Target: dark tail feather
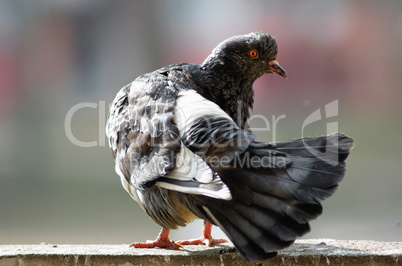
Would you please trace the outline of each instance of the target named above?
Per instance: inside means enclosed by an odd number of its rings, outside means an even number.
[[[322,137],[307,138],[273,144],[254,143],[242,154],[234,159],[232,167],[223,167],[219,169],[215,169],[232,192],[233,199],[229,201],[210,199],[204,204],[205,218],[220,226],[232,241],[243,257],[249,260],[263,260],[273,256],[275,252],[292,244],[296,238],[302,236],[310,230],[308,222],[321,214],[322,208],[320,202],[333,194],[345,174],[345,165],[344,161],[353,147],[353,140],[342,133],[338,133]]]

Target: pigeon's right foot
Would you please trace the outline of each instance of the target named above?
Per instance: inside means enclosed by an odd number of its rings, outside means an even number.
[[[167,229],[163,228],[158,236],[156,240],[147,242],[146,243],[138,242],[133,243],[128,247],[139,248],[170,248],[179,249],[184,247],[180,244],[176,243],[173,241],[169,240],[169,237],[170,229]]]
[[[211,234],[212,224],[206,221],[204,221],[203,230],[203,234],[201,238],[192,240],[177,241],[178,244],[183,245],[201,245],[212,246],[216,244],[226,243],[229,242],[225,239],[218,239],[212,238]]]

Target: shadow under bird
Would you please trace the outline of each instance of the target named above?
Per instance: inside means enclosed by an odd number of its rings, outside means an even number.
[[[130,244],[136,248],[168,247],[180,249],[184,245],[206,244],[210,246],[227,240],[211,238],[212,224],[220,227],[245,259],[259,261],[275,256],[278,250],[288,247],[299,237],[310,231],[309,221],[320,215],[322,211],[321,201],[332,195],[345,174],[345,161],[353,146],[353,140],[342,133],[275,143],[267,143],[256,141],[247,123],[253,103],[253,84],[256,79],[267,73],[275,74],[286,78],[287,74],[276,60],[278,49],[276,41],[269,33],[257,32],[230,38],[219,44],[201,65],[183,63],[170,65],[140,76],[118,92],[111,106],[106,129],[109,144],[115,159],[115,170],[120,177],[123,186],[132,197],[162,229],[157,239],[151,242]],[[203,235],[200,239],[173,242],[169,238],[169,231],[190,223],[195,219],[204,219]]]

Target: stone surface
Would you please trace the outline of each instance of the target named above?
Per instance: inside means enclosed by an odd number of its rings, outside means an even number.
[[[213,247],[197,246],[186,246],[183,250],[161,249],[137,249],[129,248],[127,244],[123,245],[62,245],[42,243],[38,245],[0,245],[0,265],[191,265],[256,265],[255,263],[243,261],[231,244],[224,244]],[[315,239],[313,240],[299,240],[291,247],[280,252],[278,256],[262,263],[262,265],[338,265],[402,265],[402,242],[353,241],[347,241],[327,239]]]

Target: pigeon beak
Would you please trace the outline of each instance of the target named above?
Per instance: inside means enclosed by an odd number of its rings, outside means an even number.
[[[278,61],[274,60],[270,61],[269,60],[268,64],[270,68],[269,73],[272,73],[281,76],[285,78],[287,78],[287,75],[285,70],[279,65]]]

